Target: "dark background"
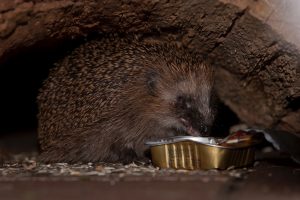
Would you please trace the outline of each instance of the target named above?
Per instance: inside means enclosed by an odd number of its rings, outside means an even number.
[[[32,47],[21,49],[7,56],[4,62],[0,64],[0,89],[1,93],[0,98],[0,113],[1,117],[0,128],[0,146],[10,151],[18,151],[16,152],[35,150],[37,147],[37,117],[38,109],[36,100],[39,89],[42,85],[43,81],[47,78],[49,71],[53,64],[75,47],[78,46],[81,41],[59,41],[54,42],[50,40],[38,43]]]

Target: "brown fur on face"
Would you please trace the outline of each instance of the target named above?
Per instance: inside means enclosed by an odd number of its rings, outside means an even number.
[[[213,79],[213,70],[197,55],[171,45],[153,45],[141,44],[135,41],[114,40],[105,39],[88,42],[76,49],[53,69],[45,83],[38,98],[39,106],[39,138],[42,152],[41,159],[47,162],[95,162],[99,161],[116,162],[130,162],[136,159],[143,159],[146,147],[143,143],[147,140],[169,136],[182,132],[192,135],[206,135],[214,119],[214,114],[211,103]]]

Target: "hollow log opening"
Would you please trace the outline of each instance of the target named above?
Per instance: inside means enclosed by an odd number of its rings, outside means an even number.
[[[13,138],[17,137],[22,139],[17,144],[17,152],[19,152],[36,149],[29,145],[36,145],[35,141],[37,138],[37,118],[38,108],[36,100],[39,90],[49,74],[49,70],[53,68],[54,64],[60,60],[78,46],[88,40],[104,37],[103,35],[99,35],[91,34],[90,36],[83,39],[69,40],[45,40],[38,42],[30,47],[17,49],[2,62],[0,70],[0,90],[2,91],[1,106],[2,124],[0,128],[0,138],[4,139],[0,142],[1,146],[10,151],[16,151],[15,147],[16,143]],[[227,106],[223,102],[218,102],[216,106],[218,111],[212,131],[215,136],[226,136],[230,127],[240,122],[236,114]]]
[[[36,110],[35,97],[42,82],[47,76],[49,70],[54,62],[61,58],[77,45],[92,37],[108,34],[137,35],[141,40],[155,42],[172,42],[203,55],[212,63],[216,70],[216,90],[222,103],[220,116],[224,116],[224,130],[235,123],[241,122],[251,126],[256,126],[290,131],[300,133],[300,91],[299,42],[289,34],[280,30],[278,24],[267,21],[264,12],[270,8],[258,2],[242,1],[220,1],[216,0],[206,1],[120,1],[112,0],[100,2],[91,0],[85,1],[52,0],[40,1],[21,0],[17,1],[4,0],[0,2],[0,42],[1,84],[2,95],[1,100],[1,112],[4,122],[0,129],[4,133],[19,128],[36,128]],[[229,119],[225,119],[226,112]]]

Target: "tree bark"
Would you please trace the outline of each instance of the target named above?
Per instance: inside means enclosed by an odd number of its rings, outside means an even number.
[[[262,16],[263,10],[269,8],[267,4],[263,9],[257,9],[258,3],[248,0],[239,1],[235,0],[211,1],[201,0],[187,1],[183,0],[169,1],[150,1],[146,0],[134,1],[126,1],[108,0],[104,1],[88,0],[84,1],[56,0],[35,1],[23,0],[1,0],[0,5],[0,63],[7,62],[11,59],[15,59],[19,50],[30,48],[39,43],[50,43],[59,44],[59,41],[81,38],[96,33],[115,33],[136,34],[146,41],[163,41],[174,42],[206,56],[216,68],[216,89],[222,101],[232,109],[242,121],[252,126],[253,125],[286,130],[300,133],[300,69],[299,65],[300,57],[298,48],[300,44],[296,38],[278,28],[278,24],[266,20],[267,16]],[[273,11],[277,4],[272,4]]]

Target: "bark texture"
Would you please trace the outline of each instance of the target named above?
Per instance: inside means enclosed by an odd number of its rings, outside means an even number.
[[[59,44],[59,41],[81,38],[97,33],[134,33],[139,35],[141,39],[149,41],[166,41],[175,42],[179,45],[183,45],[206,56],[216,66],[217,76],[216,87],[221,100],[233,110],[243,122],[248,124],[287,130],[300,133],[300,76],[298,40],[278,28],[278,24],[267,21],[267,16],[262,16],[263,10],[269,8],[267,4],[261,9],[257,9],[256,1],[245,0],[241,1],[229,0],[220,1],[216,0],[201,0],[187,1],[183,0],[169,1],[150,1],[146,0],[134,1],[126,1],[108,0],[104,1],[88,0],[83,1],[57,0],[14,0],[1,0],[0,5],[0,64],[16,58],[17,53],[38,44]],[[276,7],[275,3],[270,6]]]

